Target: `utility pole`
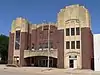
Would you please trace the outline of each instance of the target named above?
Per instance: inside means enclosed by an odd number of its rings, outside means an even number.
[[[50,45],[50,25],[49,23],[48,30],[48,69],[49,67],[49,63],[50,65],[49,61],[49,57]]]
[[[48,23],[44,20],[46,23],[43,24],[49,24],[48,29],[48,62],[47,66],[49,69],[49,63],[50,65],[49,60],[50,48],[50,23]],[[43,30],[43,25],[42,27],[42,32]]]

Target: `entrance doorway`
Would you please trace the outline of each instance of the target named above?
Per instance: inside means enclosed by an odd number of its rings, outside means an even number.
[[[18,56],[14,56],[14,64],[18,65],[19,67],[19,57]]]
[[[72,68],[77,68],[77,60],[75,59],[70,59],[69,62],[69,67]]]
[[[36,57],[31,57],[25,58],[25,65],[28,66],[33,66],[34,64],[34,67],[47,67],[48,65],[48,57],[44,56],[34,56]],[[49,60],[49,67],[57,67],[57,58],[50,57]]]
[[[74,68],[74,60],[71,59],[69,62],[70,68]]]
[[[40,59],[42,60],[38,60],[38,66],[43,67],[47,67],[48,63],[48,60],[46,59]],[[49,60],[49,66],[52,67],[53,67],[53,60],[51,60],[53,59]]]

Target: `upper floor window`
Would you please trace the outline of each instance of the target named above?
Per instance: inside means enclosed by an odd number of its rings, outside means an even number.
[[[50,42],[50,48],[53,48],[53,42]]]
[[[76,35],[80,35],[80,30],[78,26],[76,29]]]
[[[15,49],[18,50],[19,50],[19,46],[20,46],[18,42],[15,42]]]
[[[75,29],[73,28],[71,28],[71,34],[72,36],[75,35]]]
[[[76,41],[76,48],[79,49],[80,49],[80,41]]]
[[[20,45],[20,30],[18,30],[17,32],[16,30],[15,41],[15,49],[19,49]]]
[[[20,39],[20,30],[16,31],[16,40],[19,41]]]
[[[70,42],[68,41],[66,41],[66,49],[70,49]]]
[[[70,32],[69,28],[66,28],[66,36],[69,36]]]
[[[71,41],[71,49],[75,49],[75,41]]]

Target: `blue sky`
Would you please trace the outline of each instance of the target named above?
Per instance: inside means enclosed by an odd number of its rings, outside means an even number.
[[[85,6],[89,11],[91,15],[91,16],[92,32],[95,33],[100,33],[100,23],[99,25],[100,21],[100,0],[0,0],[0,34],[1,34],[9,35],[9,33],[11,25],[13,19],[16,19],[16,17],[20,17],[20,16],[28,19],[30,22],[35,23],[40,23],[44,20],[47,20],[49,22],[56,22],[57,17],[57,13],[58,13],[60,9],[68,5],[76,4],[80,4]]]

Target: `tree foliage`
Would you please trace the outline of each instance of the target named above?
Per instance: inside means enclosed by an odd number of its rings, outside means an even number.
[[[0,38],[0,56],[2,61],[7,62],[8,54],[8,49],[9,37],[5,35],[2,35],[1,33]]]

